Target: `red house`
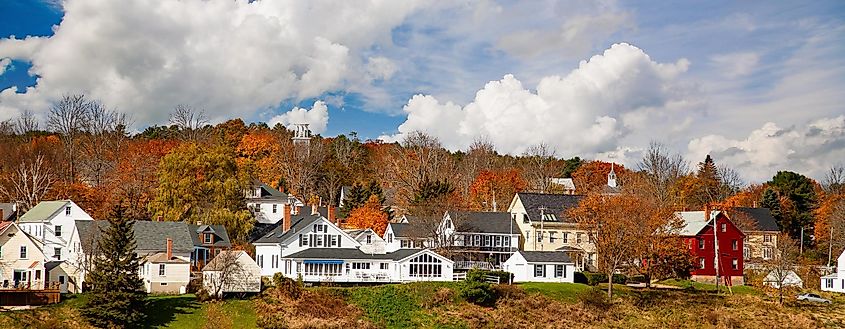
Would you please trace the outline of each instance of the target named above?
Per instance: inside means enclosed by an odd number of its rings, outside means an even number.
[[[684,239],[691,253],[697,257],[697,267],[692,273],[692,279],[699,282],[714,283],[716,279],[715,238],[718,242],[719,257],[718,261],[719,275],[721,279],[721,284],[736,285],[744,285],[743,271],[744,267],[743,256],[743,247],[744,233],[734,225],[724,212],[718,211],[712,211],[708,208],[703,211],[679,212],[675,214],[686,224],[679,234]],[[714,235],[714,220],[716,230]]]

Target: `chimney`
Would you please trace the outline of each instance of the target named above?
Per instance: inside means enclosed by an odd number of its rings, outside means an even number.
[[[171,238],[167,238],[166,242],[167,244],[166,248],[166,252],[167,260],[173,259],[172,258],[172,248],[173,242]]]
[[[157,215],[159,216],[156,216],[156,221],[160,221],[162,220],[162,216],[161,215]]]
[[[711,207],[709,203],[705,205],[704,213],[705,212],[704,217],[705,215],[705,222],[709,222],[709,221],[711,217]]]
[[[327,210],[328,220],[334,224],[336,225],[338,224],[336,220],[335,207],[331,205],[329,205]]]
[[[4,220],[5,219],[4,214],[4,210],[0,208],[0,221]]]
[[[298,205],[293,209],[295,209],[294,213],[295,215],[299,215],[301,212],[301,208],[303,207]]]
[[[283,216],[284,214],[282,226],[283,224],[283,232],[288,232],[286,231],[290,230],[291,224],[291,209],[289,204],[283,204]]]
[[[317,215],[318,213],[318,205],[316,204],[312,204],[311,207],[311,215]]]

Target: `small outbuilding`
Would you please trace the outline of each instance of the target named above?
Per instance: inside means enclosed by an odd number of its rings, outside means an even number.
[[[803,288],[803,281],[795,272],[790,270],[784,273],[782,282],[779,282],[779,275],[774,271],[771,272],[764,278],[763,285],[775,288],[780,288],[781,284],[784,287],[792,287]]]
[[[575,264],[565,252],[559,251],[516,251],[503,265],[503,270],[514,274],[514,282],[559,282],[574,283]]]
[[[224,293],[258,293],[261,289],[261,269],[258,265],[245,251],[239,250],[232,250],[230,251],[222,251],[202,269],[203,277],[203,286],[210,295],[215,295],[221,298]]]

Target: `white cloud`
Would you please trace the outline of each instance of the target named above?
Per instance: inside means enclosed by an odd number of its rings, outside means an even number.
[[[300,124],[304,123],[309,124],[309,128],[313,134],[320,134],[326,131],[327,125],[329,117],[327,105],[322,101],[316,101],[310,110],[303,108],[296,107],[289,111],[276,116],[269,120],[268,125],[272,127],[279,123],[288,128],[292,128],[294,124]]]
[[[819,119],[802,126],[782,128],[771,122],[765,123],[761,128],[754,130],[745,138],[734,139],[719,135],[709,135],[691,140],[688,145],[689,158],[702,159],[709,153],[716,161],[737,169],[753,181],[766,181],[778,170],[793,170],[819,179],[831,165],[838,163],[845,157],[845,116],[841,115],[837,117]]]
[[[6,69],[11,63],[11,59],[7,58],[0,58],[0,74],[1,76],[4,72],[5,74]]]
[[[736,78],[745,76],[753,72],[759,61],[759,54],[752,52],[737,52],[739,53],[720,54],[711,56],[711,63],[715,69],[720,71],[725,77],[732,78]]]
[[[283,101],[306,99],[362,82],[357,78],[372,73],[369,50],[376,44],[390,42],[390,32],[418,7],[418,1],[337,2],[333,1],[284,2],[276,1],[153,1],[68,0],[63,3],[64,15],[53,36],[0,39],[0,57],[32,62],[31,72],[39,76],[36,87],[20,94],[6,90],[0,93],[0,117],[21,110],[23,104],[44,105],[66,93],[85,93],[133,116],[135,123],[139,125],[163,123],[174,106],[182,103],[204,109],[214,121],[221,121],[235,115],[246,117],[276,107]],[[388,59],[376,59],[379,77],[386,79],[392,74]],[[45,106],[29,108],[37,113],[47,111]]]
[[[622,12],[607,12],[596,15],[582,15],[566,18],[559,27],[552,29],[532,29],[513,32],[503,36],[497,41],[496,45],[510,54],[529,59],[550,52],[554,52],[559,56],[577,57],[585,55],[591,50],[595,42],[600,41],[623,28],[630,27],[632,23],[629,14]]]
[[[367,64],[367,72],[371,79],[378,80],[386,80],[391,78],[395,73],[398,69],[397,65],[389,59],[384,57],[379,56],[377,57],[370,57]]]
[[[580,63],[579,67],[566,76],[549,76],[540,80],[536,92],[527,89],[513,75],[506,75],[502,80],[488,82],[483,89],[479,90],[471,103],[461,106],[451,102],[441,103],[431,95],[415,95],[403,109],[409,117],[398,128],[399,134],[381,137],[387,140],[399,140],[406,134],[417,130],[426,132],[440,139],[445,146],[451,149],[465,149],[476,137],[484,136],[495,144],[498,151],[513,154],[521,153],[529,146],[544,142],[556,148],[559,156],[584,156],[616,150],[619,139],[630,135],[629,126],[638,126],[647,137],[659,133],[676,121],[685,121],[688,95],[679,82],[679,75],[687,70],[689,63],[684,58],[674,63],[656,63],[640,49],[627,44],[615,44],[603,53]],[[633,113],[639,113],[636,120],[627,118]]]

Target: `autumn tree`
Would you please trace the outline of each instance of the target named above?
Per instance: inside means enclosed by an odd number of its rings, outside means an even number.
[[[799,246],[789,234],[784,232],[780,234],[777,239],[777,245],[774,251],[773,257],[763,263],[763,267],[767,273],[767,277],[773,279],[779,294],[779,303],[783,305],[784,287],[784,283],[788,276],[796,267],[799,256]]]
[[[185,141],[196,142],[203,140],[208,136],[210,130],[208,126],[209,121],[203,110],[199,110],[184,104],[179,104],[174,109],[169,118],[170,125],[175,126],[179,138]]]
[[[454,164],[452,159],[436,138],[421,132],[412,132],[405,137],[400,145],[391,147],[385,156],[387,179],[393,184],[396,191],[396,196],[393,203],[402,206],[409,206],[414,200],[416,191],[427,182],[441,181],[452,175]]]
[[[382,210],[382,206],[379,198],[375,195],[371,195],[364,205],[351,211],[346,219],[346,225],[351,228],[365,229],[370,228],[380,236],[383,235],[388,223],[388,218],[386,213]]]
[[[642,262],[644,251],[649,249],[648,245],[654,241],[653,237],[660,237],[664,229],[672,220],[674,216],[668,208],[662,207],[654,200],[645,199],[629,193],[625,193],[618,195],[590,194],[581,201],[578,207],[572,210],[570,214],[590,235],[596,247],[598,269],[608,275],[608,297],[612,297],[612,276],[626,264],[632,264],[637,261]]]
[[[845,167],[839,166],[833,166],[826,175],[823,181],[823,193],[820,197],[819,205],[814,212],[815,217],[814,236],[816,240],[817,246],[821,247],[826,244],[828,257],[828,266],[832,265],[833,260],[845,247]]]
[[[87,184],[97,187],[104,183],[104,179],[114,170],[119,159],[123,155],[121,151],[127,140],[127,134],[125,130],[130,122],[125,113],[107,109],[105,105],[98,101],[91,101],[87,109],[86,119],[81,125],[83,132],[80,136],[79,150],[80,154],[80,168]]]
[[[91,101],[81,94],[75,95],[65,95],[58,101],[52,104],[48,115],[47,124],[48,129],[61,137],[65,154],[69,169],[67,180],[71,181],[75,180],[76,176],[79,138],[84,130],[84,125],[87,119],[89,109],[92,105]]]
[[[153,218],[153,214],[149,210],[147,206],[156,198],[156,189],[158,185],[158,167],[162,158],[178,146],[178,142],[174,140],[151,140],[140,138],[128,142],[117,163],[116,168],[108,179],[112,182],[111,196],[116,199],[125,200],[126,207],[124,216],[136,220],[148,220]]]
[[[376,181],[370,181],[368,184],[358,183],[353,184],[345,197],[344,204],[339,211],[339,215],[346,218],[352,211],[365,205],[372,197],[376,197],[382,207],[384,207],[386,200],[381,187]]]
[[[578,191],[584,193],[599,192],[607,185],[609,172],[613,169],[617,176],[617,180],[623,181],[629,176],[629,171],[622,165],[597,160],[595,161],[583,161],[571,175]]]
[[[548,192],[552,184],[551,179],[556,177],[560,172],[561,167],[559,162],[555,157],[555,150],[547,144],[543,143],[531,146],[522,154],[523,168],[524,175],[528,180],[530,189],[536,191],[543,193]]]
[[[279,134],[264,129],[251,131],[242,136],[235,149],[237,156],[237,162],[240,168],[244,168],[251,166],[254,170],[255,178],[275,188],[281,188],[280,183],[283,177],[283,173],[277,158],[280,154],[282,150],[282,138]]]
[[[679,203],[679,197],[676,189],[678,181],[688,173],[688,165],[681,155],[670,153],[668,149],[663,144],[652,142],[637,165],[638,171],[640,172],[639,187],[642,194],[657,201],[658,204],[669,206],[677,206]]]
[[[522,191],[527,187],[527,183],[522,177],[521,173],[515,168],[510,169],[496,170],[486,170],[480,171],[474,180],[470,188],[469,194],[470,208],[475,210],[490,211],[499,211],[506,208],[515,194]]]
[[[177,148],[162,158],[158,171],[159,180],[155,199],[149,205],[149,210],[155,216],[166,220],[175,221],[202,222],[206,224],[221,224],[225,226],[230,235],[240,240],[245,238],[251,229],[252,216],[246,208],[243,194],[250,182],[251,173],[239,171],[233,156],[222,147],[203,148],[193,143],[187,143]]]

